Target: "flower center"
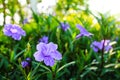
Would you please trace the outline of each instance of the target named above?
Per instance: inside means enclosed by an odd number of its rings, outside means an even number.
[[[9,30],[13,33],[17,33],[17,29],[11,29]]]

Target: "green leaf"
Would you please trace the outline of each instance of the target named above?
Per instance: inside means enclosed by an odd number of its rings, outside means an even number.
[[[23,50],[17,54],[14,58],[15,61],[21,54],[22,54],[27,50],[25,49]]]
[[[70,62],[66,64],[61,67],[56,71],[57,73],[63,69],[71,65],[75,64],[75,61],[71,61],[73,62]]]
[[[105,75],[106,73],[113,72],[115,70],[113,69],[105,68],[107,69],[102,69],[102,71],[101,75]]]
[[[32,77],[34,78],[31,79],[38,80],[39,80],[41,76],[45,75],[46,74],[51,73],[48,71],[46,71],[40,74],[38,74]]]
[[[91,71],[92,70],[88,70],[84,72],[82,72],[84,73],[80,75],[81,79],[83,77]]]
[[[35,74],[36,73],[38,68],[39,68],[40,64],[39,62],[36,67],[30,72],[29,73],[27,77],[27,79],[32,79],[32,78]]]
[[[52,72],[49,68],[43,65],[41,65],[39,66],[49,71],[50,72]]]
[[[118,64],[115,64],[115,68],[120,68],[120,63],[116,63]]]
[[[33,16],[37,24],[39,23],[39,18],[37,14],[32,10]]]
[[[39,63],[39,66],[45,69],[45,70],[49,70],[47,71],[52,72],[49,68]],[[38,64],[38,63],[33,61],[34,64]]]
[[[108,64],[104,66],[105,68],[114,67],[116,65],[113,63],[109,64]]]
[[[93,66],[86,69],[89,70],[97,70],[99,68],[95,66]]]

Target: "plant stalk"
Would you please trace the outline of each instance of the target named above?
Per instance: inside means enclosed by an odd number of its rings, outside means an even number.
[[[104,39],[102,51],[101,58],[101,71],[104,65],[104,55],[105,43],[105,39]]]

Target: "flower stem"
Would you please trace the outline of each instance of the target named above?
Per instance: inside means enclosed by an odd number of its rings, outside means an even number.
[[[56,75],[54,71],[52,71],[52,80],[56,80]]]
[[[105,43],[105,39],[104,39],[102,51],[101,58],[101,71],[104,65],[104,53]]]

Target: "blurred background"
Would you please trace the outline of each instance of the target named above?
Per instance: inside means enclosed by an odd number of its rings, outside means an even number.
[[[74,13],[75,14],[77,10],[79,12],[81,10],[86,10],[84,9],[89,8],[90,11],[94,12],[94,14],[97,14],[98,12],[102,13],[106,13],[108,12],[112,15],[114,15],[117,19],[120,15],[120,11],[119,10],[120,4],[119,6],[120,1],[118,0],[113,0],[115,1],[111,0],[78,0],[80,1],[74,0],[64,0],[66,1],[58,0],[3,0],[3,1],[1,0],[0,3],[0,25],[3,25],[3,23],[11,23],[11,20],[14,20],[16,24],[17,23],[18,23],[24,18],[28,18],[32,17],[32,15],[31,8],[35,13],[40,14],[40,13],[51,14],[61,16],[62,16],[62,14],[68,15],[66,14]],[[25,15],[22,17],[20,16]],[[6,20],[5,22],[3,21]],[[4,14],[5,12],[5,16]],[[15,5],[12,5],[13,4]],[[66,12],[67,10],[67,13]]]

